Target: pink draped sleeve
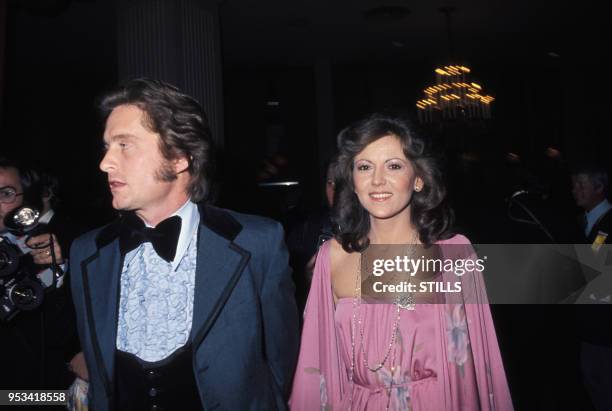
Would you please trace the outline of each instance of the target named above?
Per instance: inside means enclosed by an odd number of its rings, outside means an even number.
[[[454,404],[448,409],[474,409],[496,411],[513,410],[512,402],[488,301],[482,272],[476,270],[467,272],[461,277],[462,293],[458,294],[456,299],[451,297],[444,306],[447,332],[446,346],[448,365],[447,373],[448,383],[445,388],[447,403]],[[475,260],[477,256],[468,239],[460,234],[437,244],[442,247],[445,258],[458,258]],[[460,354],[461,347],[465,347],[467,355]],[[446,273],[445,275],[458,279],[453,273]],[[465,338],[467,343],[461,344],[460,338]]]
[[[334,317],[335,307],[331,287],[329,250],[331,245],[328,240],[319,250],[315,265],[312,282],[304,313],[304,324],[302,334],[300,353],[296,370],[290,402],[290,408],[297,411],[326,410],[333,411],[333,404],[338,404],[347,386],[348,378],[341,364]]]

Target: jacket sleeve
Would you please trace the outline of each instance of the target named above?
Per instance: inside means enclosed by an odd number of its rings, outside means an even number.
[[[88,398],[91,409],[95,407],[101,411],[105,408],[99,404],[100,395],[103,391],[102,381],[98,377],[100,373],[97,367],[93,353],[89,330],[90,325],[87,320],[85,295],[81,265],[84,257],[87,253],[91,239],[84,236],[75,240],[72,244],[70,251],[70,258],[69,262],[70,270],[70,286],[76,321],[76,326],[80,343],[80,347],[84,354],[89,376]]]
[[[261,290],[261,299],[265,340],[265,353],[269,363],[273,377],[277,386],[282,392],[285,402],[288,396],[298,350],[299,335],[297,309],[295,299],[295,289],[292,278],[292,272],[288,263],[288,253],[284,240],[283,230],[280,224],[276,223],[269,242],[266,244],[268,261]]]
[[[85,320],[83,294],[81,270],[79,265],[80,263],[79,241],[75,241],[72,245],[70,250],[69,267],[69,274],[71,299],[74,309],[76,327],[78,332],[79,339],[82,346],[85,336]]]

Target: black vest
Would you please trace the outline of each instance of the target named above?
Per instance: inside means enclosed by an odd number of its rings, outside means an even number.
[[[193,353],[189,343],[177,350],[168,357],[160,361],[154,362],[146,362],[132,354],[117,350],[115,357],[115,375],[116,409],[123,411],[140,411],[203,410],[192,366]]]

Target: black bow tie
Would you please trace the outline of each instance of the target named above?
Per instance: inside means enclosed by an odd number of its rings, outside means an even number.
[[[166,219],[161,222],[154,228],[148,228],[140,218],[133,213],[129,213],[125,218],[119,239],[120,249],[123,255],[136,248],[141,244],[146,242],[150,242],[157,254],[167,262],[171,262],[175,256],[178,240],[181,229],[181,219],[178,215]]]

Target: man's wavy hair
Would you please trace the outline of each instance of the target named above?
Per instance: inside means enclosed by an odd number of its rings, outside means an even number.
[[[209,186],[214,168],[213,143],[207,118],[200,104],[193,98],[183,93],[173,86],[160,81],[144,78],[139,78],[130,81],[102,97],[99,104],[99,111],[105,121],[114,108],[123,105],[134,105],[141,109],[146,114],[146,123],[142,125],[160,136],[160,150],[164,158],[169,161],[184,156],[188,159],[188,171],[191,177],[188,187],[188,192],[195,203],[206,199],[209,192]],[[173,181],[177,176],[166,170],[162,170],[162,178],[167,181]]]
[[[430,245],[441,239],[448,238],[453,221],[453,213],[446,201],[446,192],[439,163],[424,140],[413,131],[407,122],[398,118],[375,114],[365,119],[357,122],[342,130],[338,137],[338,147],[337,188],[333,216],[336,239],[347,252],[361,252],[369,246],[370,217],[368,212],[360,203],[354,191],[353,173],[355,157],[371,143],[385,136],[393,136],[399,139],[406,157],[411,163],[417,176],[423,180],[423,189],[419,192],[414,191],[410,201],[412,221],[418,231],[419,239],[423,244]]]

